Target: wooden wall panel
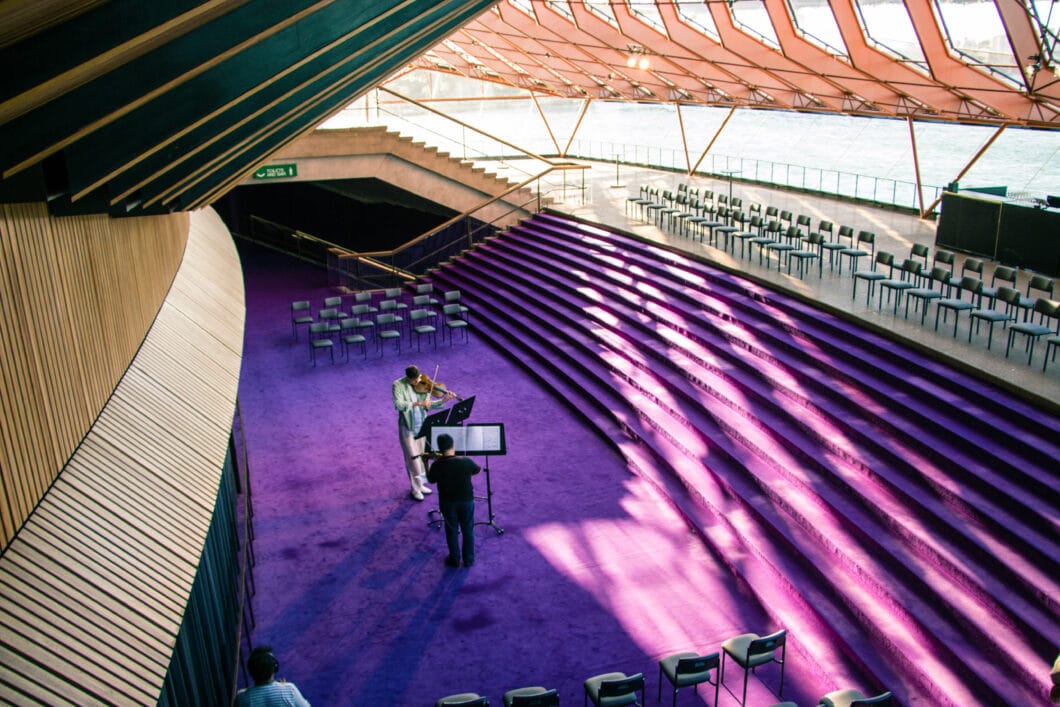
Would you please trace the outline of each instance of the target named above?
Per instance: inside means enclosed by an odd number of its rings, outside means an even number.
[[[191,215],[180,265],[160,307],[121,307],[122,315],[132,320],[151,319],[149,331],[138,339],[128,334],[107,308],[117,308],[127,287],[150,293],[153,285],[127,273],[114,273],[113,283],[100,282],[98,267],[118,267],[117,249],[98,247],[56,269],[68,273],[83,263],[85,290],[57,307],[73,322],[99,322],[108,341],[130,341],[135,353],[59,474],[0,559],[0,704],[156,704],[166,681],[219,498],[239,380],[245,314],[243,286],[236,247],[220,219],[211,211]],[[166,256],[144,246],[124,260],[126,270],[159,272]],[[89,346],[76,366],[108,375],[115,365],[112,353]],[[83,386],[66,402],[56,393],[49,402],[56,411],[71,403],[77,410],[103,376],[82,376]],[[167,226],[151,234],[145,224],[131,240],[166,241]],[[0,324],[23,336],[31,336],[24,326],[1,319]],[[64,257],[46,249],[25,248],[36,257]],[[27,358],[35,365],[50,359],[46,353]],[[87,224],[78,224],[69,234],[81,233]],[[119,234],[107,238],[129,245]]]
[[[96,215],[51,218],[44,204],[0,204],[0,470],[0,549],[6,547],[58,474],[99,414],[142,342],[157,313],[183,257],[189,222],[187,214],[117,219]]]

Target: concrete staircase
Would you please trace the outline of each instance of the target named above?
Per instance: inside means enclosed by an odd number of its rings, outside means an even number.
[[[468,211],[491,196],[498,196],[517,184],[464,160],[382,127],[367,127],[336,130],[316,130],[288,146],[272,158],[274,163],[296,163],[298,175],[288,181],[312,181],[363,178],[375,178],[443,205],[457,212]],[[534,192],[523,187],[474,216],[480,220],[497,222],[502,227],[513,225],[538,208]]]

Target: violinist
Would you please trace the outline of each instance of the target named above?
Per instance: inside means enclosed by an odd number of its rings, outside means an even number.
[[[392,399],[394,407],[398,413],[398,424],[399,440],[403,454],[410,485],[410,497],[417,501],[422,501],[425,495],[433,492],[426,484],[425,470],[422,458],[424,451],[424,440],[415,438],[429,410],[441,407],[457,396],[440,386],[436,387],[427,375],[421,373],[415,365],[406,368],[405,376],[394,381],[392,385]]]

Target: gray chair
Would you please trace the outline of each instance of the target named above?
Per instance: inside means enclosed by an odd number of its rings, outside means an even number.
[[[317,321],[326,325],[328,331],[332,334],[337,334],[340,329],[340,322],[343,317],[337,308],[332,308],[321,309],[318,313]]]
[[[331,358],[332,365],[334,362],[334,343],[328,322],[314,322],[309,325],[309,343],[310,359],[314,366],[316,365],[316,355],[319,350],[327,349]]]
[[[764,225],[761,216],[757,214],[752,214],[746,226],[746,230],[734,232],[731,236],[733,243],[739,241],[741,248],[741,260],[744,256],[745,246],[746,241],[761,236],[761,232]]]
[[[994,299],[994,304],[1005,303],[1004,311],[995,308],[987,309],[975,309],[970,312],[970,320],[968,341],[971,342],[973,332],[971,322],[975,322],[975,333],[978,334],[980,324],[985,321],[989,324],[988,343],[988,351],[991,347],[993,326],[998,323],[1007,324],[1007,322],[1014,321],[1016,312],[1019,308],[1020,292],[1013,288],[1000,286]]]
[[[504,707],[558,707],[559,703],[558,693],[556,689],[549,689],[539,686],[533,686],[510,690],[504,693],[503,698]]]
[[[307,326],[313,323],[314,319],[311,313],[310,304],[309,300],[300,300],[291,303],[291,318],[293,335],[295,340],[299,339],[297,327],[303,325]]]
[[[490,703],[488,698],[472,692],[456,694],[441,698],[435,702],[435,707],[488,707]]]
[[[583,701],[586,705],[590,701],[597,707],[620,707],[624,705],[634,705],[643,704],[645,681],[642,673],[637,673],[630,675],[620,672],[611,672],[589,678],[584,681],[585,696]],[[641,700],[636,699],[639,691]]]
[[[340,320],[345,318],[349,315],[342,311],[343,300],[341,296],[332,296],[324,298],[324,307],[327,308],[335,309],[337,313],[336,319]]]
[[[469,311],[469,308],[462,304],[462,294],[460,290],[449,290],[444,293],[443,299],[445,305],[458,304],[460,313],[465,313]]]
[[[929,253],[929,249],[928,245],[915,243],[911,246],[910,257],[914,259],[922,260],[922,271],[928,271],[929,267],[928,257]]]
[[[659,661],[660,672],[659,677],[659,693],[658,700],[661,701],[663,677],[667,679],[673,688],[672,703],[676,707],[677,695],[680,688],[691,686],[697,691],[698,685],[703,683],[712,684],[715,688],[714,705],[717,707],[718,699],[719,681],[717,677],[717,670],[720,664],[720,654],[716,652],[705,655],[701,655],[691,652],[682,652],[665,657]],[[710,678],[714,670],[714,680]]]
[[[401,300],[403,293],[402,288],[388,288],[384,290],[384,301],[380,303],[379,311],[384,311],[384,303],[389,302],[394,303],[388,306],[389,309],[398,310],[405,310],[409,306]]]
[[[956,338],[958,328],[960,312],[973,310],[977,307],[976,299],[982,286],[981,280],[971,276],[965,276],[960,280],[956,297],[948,297],[937,300],[936,311],[935,328],[937,332],[941,313],[947,316],[950,312],[954,313],[955,319],[953,336]],[[970,301],[963,301],[963,295],[966,291],[970,293]]]
[[[720,682],[724,683],[725,667],[727,660],[731,659],[744,669],[743,691],[740,705],[746,704],[746,694],[749,675],[760,666],[775,663],[780,664],[780,681],[777,696],[782,697],[786,651],[786,630],[782,629],[772,634],[763,636],[753,633],[745,633],[729,639],[722,643],[722,662]]]
[[[401,348],[400,340],[402,335],[401,326],[403,321],[401,317],[393,313],[381,313],[377,316],[376,323],[376,334],[380,353],[382,353],[384,345],[386,341],[396,341],[397,351],[400,352]]]
[[[376,308],[366,304],[356,304],[351,309],[351,317],[356,320],[356,324],[355,328],[367,337],[375,328],[375,322],[371,317],[372,313],[377,312]]]
[[[440,304],[440,301],[434,297],[434,288],[433,283],[422,283],[415,286],[414,306],[416,297],[427,297],[427,304],[432,307]]]
[[[436,345],[435,337],[436,337],[437,328],[433,323],[436,316],[435,312],[425,309],[414,309],[409,314],[410,331],[416,335],[417,351],[420,351],[420,341],[423,336],[429,336]]]
[[[910,289],[906,293],[905,318],[908,318],[909,305],[911,301],[919,302],[922,306],[921,325],[925,323],[928,309],[930,302],[944,297],[942,289],[947,288],[950,275],[949,271],[943,267],[934,267],[927,277],[927,286]],[[939,283],[941,289],[934,289],[934,283]]]
[[[349,360],[349,348],[352,346],[360,346],[363,356],[367,358],[367,339],[363,334],[357,333],[360,328],[358,320],[354,318],[345,318],[340,323],[340,341],[347,363]]]
[[[866,696],[857,689],[850,688],[831,692],[821,698],[819,707],[883,707],[893,704],[892,693],[888,691],[871,697]]]
[[[1006,353],[1007,359],[1016,334],[1021,334],[1027,338],[1028,366],[1032,362],[1034,345],[1038,338],[1055,334],[1060,336],[1060,302],[1041,298],[1037,298],[1033,312],[1038,314],[1038,322],[1030,320],[1010,325]],[[1049,320],[1056,319],[1056,323],[1050,325]]]
[[[850,268],[852,273],[855,271],[858,259],[866,256],[873,257],[875,254],[875,233],[863,230],[858,233],[855,245],[849,248],[845,248],[839,251],[840,259],[839,272],[842,273],[843,264],[842,260],[844,257],[850,259]]]
[[[831,221],[822,220],[819,225],[817,232],[824,238],[821,247],[822,269],[823,267],[823,256],[826,251],[829,256],[830,271],[834,271],[835,267],[836,254],[845,247],[842,243],[835,240],[834,226]]]
[[[870,303],[873,295],[875,283],[892,278],[894,267],[894,255],[886,251],[879,251],[868,270],[858,270],[853,273],[852,300],[856,299],[856,292],[859,280],[864,280],[867,284],[867,292],[866,305]],[[883,267],[887,267],[887,272],[883,273]]]
[[[373,304],[373,296],[371,291],[361,291],[354,294],[354,307],[359,306],[366,306],[369,308],[365,311],[376,312],[377,308]]]
[[[1039,297],[1043,296],[1049,299],[1053,299],[1054,287],[1054,281],[1046,276],[1040,275],[1034,275],[1028,282],[1026,289],[1025,294],[1021,299],[1020,306],[1024,315],[1023,317],[1024,321],[1028,320],[1030,314],[1034,308]]]
[[[822,275],[821,249],[824,243],[823,237],[819,232],[810,233],[805,243],[807,247],[800,249],[791,251],[788,256],[789,268],[790,271],[791,260],[794,258],[798,264],[798,278],[802,279],[807,261],[812,261],[817,258],[818,264],[819,276]]]
[[[879,292],[878,309],[882,310],[883,296],[886,291],[888,298],[894,293],[894,305],[893,312],[896,316],[904,292],[915,289],[919,279],[923,263],[911,258],[907,258],[898,267],[899,277],[886,279],[879,282]]]
[[[1005,266],[997,266],[992,274],[990,286],[984,286],[981,292],[981,296],[989,299],[992,305],[997,296],[1000,286],[999,281],[1006,287],[1013,288],[1017,288],[1017,271],[1013,268]]]

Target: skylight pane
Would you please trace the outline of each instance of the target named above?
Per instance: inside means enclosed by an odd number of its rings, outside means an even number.
[[[1015,82],[1021,82],[1020,69],[1012,54],[1003,23],[995,3],[991,0],[972,1],[962,0],[935,0],[946,36],[953,49],[970,63],[982,65],[988,70],[997,70]]]
[[[763,2],[759,0],[738,0],[732,4],[731,11],[734,19],[741,28],[754,34],[772,47],[779,48],[779,44],[772,24]]]
[[[676,8],[679,15],[686,23],[702,32],[715,40],[719,38],[715,23],[706,3],[702,0],[675,0]]]
[[[627,0],[633,16],[656,29],[665,33],[665,26],[655,4],[654,0]]]
[[[834,54],[848,56],[845,45],[833,13],[827,0],[789,0],[789,5],[796,26],[807,39],[825,48]]]
[[[875,44],[890,51],[897,56],[918,63],[921,68],[926,70],[926,62],[911,20],[902,0],[875,0],[869,1],[857,0],[857,5],[867,37]]]
[[[605,20],[610,24],[617,27],[617,22],[612,12],[609,0],[583,0],[585,6],[592,12],[596,14]]]
[[[548,0],[547,4],[551,10],[552,9],[561,14],[573,22],[574,17],[568,3],[564,0]]]

